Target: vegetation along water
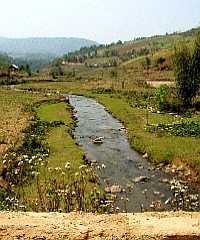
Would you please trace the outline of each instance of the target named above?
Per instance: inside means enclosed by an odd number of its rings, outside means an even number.
[[[95,212],[100,212],[166,210],[199,210],[200,152],[200,101],[199,97],[200,79],[200,40],[197,28],[184,32],[146,38],[139,38],[129,42],[118,41],[112,44],[83,47],[79,50],[71,52],[53,60],[47,64],[46,60],[38,67],[8,56],[4,54],[0,54],[0,116],[1,120],[0,133],[0,210],[14,210],[53,211],[68,212],[76,210]]]

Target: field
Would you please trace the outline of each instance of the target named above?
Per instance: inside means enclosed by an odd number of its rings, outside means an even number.
[[[147,131],[147,120],[149,125],[168,124],[183,121],[200,121],[200,115],[198,111],[191,117],[187,118],[186,116],[177,114],[154,112],[147,111],[145,94],[152,96],[155,90],[151,88],[146,89],[141,87],[132,88],[135,90],[127,92],[125,89],[116,88],[121,84],[113,82],[107,83],[109,82],[89,81],[85,83],[78,83],[77,88],[75,83],[42,83],[35,85],[33,84],[25,85],[24,88],[41,89],[48,89],[51,91],[59,91],[67,93],[67,92],[84,95],[95,98],[101,103],[117,118],[124,123],[128,131],[129,139],[132,147],[143,154],[147,153],[150,161],[156,164],[162,164],[164,165],[169,164],[179,166],[181,166],[186,169],[185,173],[191,181],[199,180],[198,178],[200,171],[200,160],[199,149],[200,139],[197,137],[188,137],[172,136],[165,133],[155,132],[151,132]],[[113,90],[110,86],[113,86],[118,90]]]
[[[190,169],[194,169],[198,176],[200,172],[200,160],[199,149],[200,139],[192,137],[186,137],[170,136],[164,133],[153,133],[146,131],[147,125],[147,110],[145,109],[136,108],[131,106],[131,102],[127,103],[126,99],[119,99],[118,97],[106,95],[96,95],[97,100],[101,102],[111,112],[119,119],[124,123],[128,130],[129,138],[131,144],[133,148],[142,153],[147,153],[149,158],[153,163],[158,164],[166,164],[170,163],[178,166],[182,165],[182,166]],[[148,125],[155,124],[164,123],[168,124],[180,121],[180,117],[183,120],[189,120],[183,117],[166,114],[154,113],[148,112]],[[198,113],[192,118],[198,121],[200,118],[200,114]]]
[[[45,104],[36,109],[37,115],[40,120],[49,122],[58,121],[63,121],[64,125],[57,128],[53,128],[48,134],[47,141],[49,144],[51,151],[51,155],[48,159],[48,166],[53,168],[58,167],[64,168],[68,161],[71,165],[73,162],[73,167],[76,171],[82,163],[83,164],[82,160],[84,153],[80,148],[77,152],[78,147],[75,145],[75,141],[70,134],[70,130],[71,132],[74,124],[72,117],[72,110],[69,105],[64,102],[60,103],[52,104]],[[58,158],[59,155],[59,160]]]
[[[2,158],[2,155],[8,148],[13,147],[16,143],[20,144],[22,137],[22,132],[26,128],[28,120],[29,122],[34,115],[28,111],[31,107],[31,106],[37,102],[43,101],[51,98],[43,94],[37,95],[29,93],[25,93],[13,91],[10,91],[5,88],[0,88],[0,102],[1,100],[0,109],[0,119],[1,123],[0,130],[0,155]]]
[[[0,191],[1,208],[5,210],[9,209],[14,210],[19,209],[41,211],[59,211],[68,212],[79,209],[84,211],[105,212],[110,208],[110,196],[106,195],[99,186],[99,180],[96,174],[96,166],[89,162],[84,151],[76,142],[73,133],[76,123],[71,106],[61,93],[67,93],[81,95],[94,98],[103,105],[109,112],[123,123],[127,130],[130,144],[135,150],[144,155],[154,165],[177,172],[180,178],[195,184],[200,182],[200,155],[199,148],[200,114],[199,109],[191,109],[185,113],[176,109],[160,110],[156,98],[156,87],[164,83],[171,85],[170,90],[172,95],[170,101],[176,99],[175,91],[173,57],[174,51],[173,44],[179,39],[183,39],[182,35],[159,36],[146,39],[139,39],[132,42],[119,43],[92,49],[83,49],[77,52],[73,53],[76,59],[87,58],[85,64],[62,64],[63,59],[59,59],[44,68],[38,73],[29,77],[22,77],[23,82],[17,81],[15,87],[0,87],[0,118],[1,122],[0,133],[0,164],[1,168]],[[188,44],[192,43],[194,38],[193,32],[187,32],[184,36]],[[199,99],[199,95],[196,100],[197,106]],[[182,123],[182,130],[178,129]],[[175,102],[170,103],[173,107]]]
[[[9,131],[10,135],[4,135],[11,141],[0,144],[6,147],[1,150],[1,182],[0,195],[1,201],[0,208],[14,210],[18,209],[40,211],[71,211],[77,208],[86,211],[101,211],[101,206],[100,199],[104,200],[105,197],[98,186],[98,180],[95,170],[95,166],[85,165],[85,153],[76,143],[73,136],[73,129],[75,125],[71,106],[67,102],[65,98],[54,95],[48,96],[44,94],[23,92],[18,92],[11,90],[1,89],[1,95],[3,104],[1,111],[7,113],[2,116],[2,122],[6,122],[2,127],[5,133]],[[14,124],[15,128],[11,129]],[[10,121],[8,123],[7,117]],[[7,194],[12,197],[11,199]]]

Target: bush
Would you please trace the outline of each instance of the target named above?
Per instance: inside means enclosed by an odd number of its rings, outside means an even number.
[[[159,125],[149,127],[148,130],[150,132],[165,132],[169,134],[170,135],[185,137],[189,136],[192,137],[200,137],[200,122],[198,121],[183,121],[179,123],[165,124],[157,124]]]
[[[199,91],[200,87],[200,38],[200,34],[198,34],[193,49],[191,49],[185,44],[182,45],[175,49],[175,54],[174,58],[175,70],[176,79],[177,93],[179,98],[183,103],[183,104],[186,109],[191,107],[193,103],[194,98],[196,97]]]
[[[161,85],[160,87],[156,89],[155,94],[156,103],[159,110],[164,111],[162,110],[166,110],[168,105],[169,105],[167,99],[168,96],[170,91],[169,86],[165,85]]]
[[[156,62],[157,65],[161,65],[167,60],[163,57],[159,57],[156,61]]]

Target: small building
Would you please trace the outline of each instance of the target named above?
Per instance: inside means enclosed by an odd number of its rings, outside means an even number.
[[[18,71],[19,69],[19,67],[17,65],[13,64],[12,64],[9,66],[9,70],[14,71]]]

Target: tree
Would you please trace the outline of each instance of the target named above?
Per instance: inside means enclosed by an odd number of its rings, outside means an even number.
[[[155,94],[155,98],[157,105],[158,109],[162,111],[166,109],[168,104],[167,99],[167,98],[169,94],[170,89],[169,86],[165,85],[162,85],[156,89]]]
[[[187,108],[191,107],[194,99],[197,95],[199,91],[200,87],[200,35],[198,35],[195,41],[195,43],[193,49],[191,49],[184,43],[177,48],[175,50],[174,62],[175,66],[175,72],[176,82],[177,92],[178,96],[183,103],[184,107]]]
[[[25,70],[30,78],[31,74],[32,75],[31,69],[28,63],[27,65],[26,63]]]
[[[194,84],[194,90],[192,90],[198,94],[198,92],[200,88],[200,32],[197,36],[195,43],[193,55],[192,60],[191,67],[192,71],[192,75]]]
[[[114,69],[110,71],[110,74],[112,78],[117,78],[118,74],[117,70],[114,70]]]
[[[165,58],[161,56],[162,57],[159,57],[156,61],[157,66],[158,65],[162,65],[166,60]]]
[[[117,43],[118,45],[122,45],[123,43],[120,39]]]
[[[151,59],[148,57],[146,57],[145,60],[145,65],[147,69],[148,70],[149,70],[151,63]]]

